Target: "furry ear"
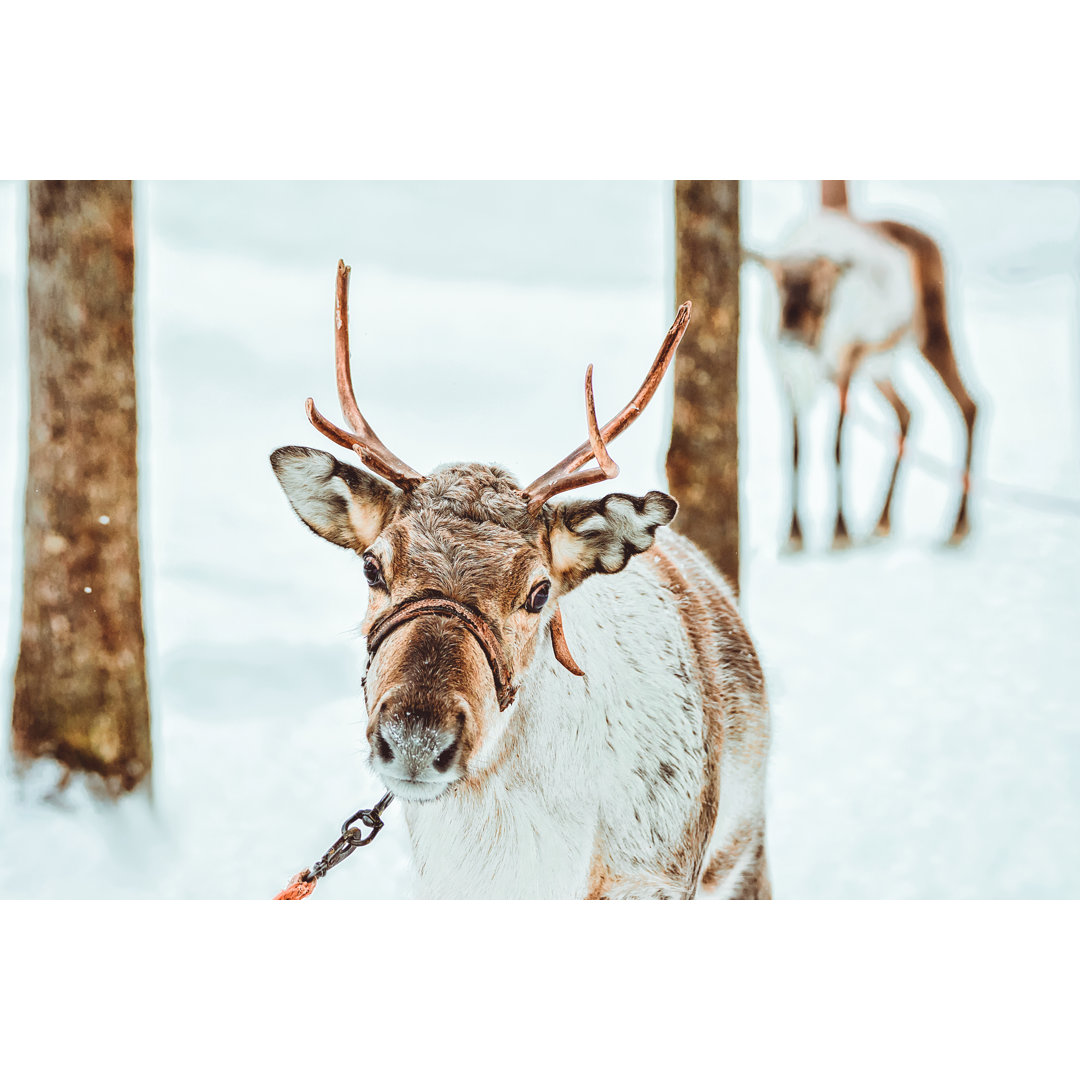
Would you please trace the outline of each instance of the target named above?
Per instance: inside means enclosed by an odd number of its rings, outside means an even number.
[[[316,534],[337,545],[363,551],[371,544],[382,530],[392,505],[395,490],[375,477],[341,461],[327,453],[306,447],[290,446],[276,449],[270,456],[271,465],[295,512]]]
[[[640,498],[624,494],[610,494],[598,500],[574,501],[557,505],[549,533],[553,571],[558,578],[561,593],[568,592],[593,573],[615,573],[624,569],[631,557],[647,550],[652,546],[657,528],[671,522],[677,510],[677,502],[670,496],[658,491],[652,491]]]
[[[754,250],[746,248],[740,248],[742,261],[755,263],[767,269],[777,282],[781,282],[783,277],[783,269],[779,260],[764,255]]]

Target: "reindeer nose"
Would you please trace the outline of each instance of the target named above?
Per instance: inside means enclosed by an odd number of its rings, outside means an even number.
[[[373,743],[375,752],[384,765],[391,766],[405,778],[412,780],[422,779],[431,770],[438,774],[445,774],[457,760],[465,717],[465,707],[454,706],[448,710],[423,709],[409,706],[392,698],[380,705],[377,711],[377,724],[373,733]]]

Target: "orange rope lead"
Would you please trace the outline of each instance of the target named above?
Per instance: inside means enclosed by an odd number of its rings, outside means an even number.
[[[305,870],[293,876],[285,888],[272,899],[277,900],[297,900],[307,898],[314,890],[318,879],[313,878],[308,881],[302,880],[309,871]]]

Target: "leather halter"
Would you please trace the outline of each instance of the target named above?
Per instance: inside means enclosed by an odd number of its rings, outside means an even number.
[[[367,638],[368,662],[369,667],[379,647],[389,634],[407,622],[426,615],[437,615],[457,618],[474,637],[485,655],[491,669],[500,711],[505,710],[514,700],[517,690],[512,681],[512,674],[495,631],[484,617],[472,607],[446,597],[432,597],[408,600],[378,617],[373,624]]]

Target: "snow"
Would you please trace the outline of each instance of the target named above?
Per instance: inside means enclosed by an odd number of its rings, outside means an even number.
[[[632,394],[674,311],[669,183],[146,184],[136,187],[142,546],[155,750],[153,797],[100,807],[76,786],[48,801],[49,766],[17,785],[8,767],[0,776],[0,897],[269,897],[331,845],[342,820],[383,793],[364,765],[359,624],[366,593],[359,561],[312,536],[294,517],[268,467],[268,452],[286,443],[321,445],[302,413],[305,396],[336,417],[332,361],[333,278],[338,257],[350,262],[354,368],[363,409],[385,442],[420,470],[445,460],[501,461],[527,481],[582,439],[581,378],[592,361],[601,413]],[[826,550],[833,508],[830,450],[835,401],[823,392],[810,413],[803,441],[805,554],[780,558],[788,472],[787,425],[762,331],[775,307],[765,271],[743,268],[743,606],[769,680],[776,725],[769,781],[769,852],[778,898],[1080,898],[1080,676],[1077,669],[1080,519],[978,495],[982,478],[1080,498],[1077,253],[1080,191],[1075,185],[876,183],[852,187],[855,210],[920,223],[944,241],[961,368],[980,407],[972,540],[960,550],[943,548],[959,486],[912,467],[900,475],[892,539],[837,555]],[[25,447],[25,203],[22,184],[0,183],[0,221],[11,241],[0,252],[0,350],[17,362],[0,364],[0,508],[0,579],[13,587],[0,613],[0,650],[9,677],[16,664]],[[849,523],[858,539],[873,526],[885,483],[890,411],[868,386],[856,385],[847,444]],[[378,839],[321,882],[316,897],[394,898],[411,895],[407,834],[393,805]],[[910,442],[941,459],[960,462],[961,426],[955,408],[916,354],[900,355],[897,380],[915,415]],[[662,457],[671,401],[656,403],[614,447],[623,474],[604,489],[642,492],[663,484]],[[767,252],[816,197],[811,183],[745,184],[746,243]],[[0,701],[9,716],[11,680]]]

